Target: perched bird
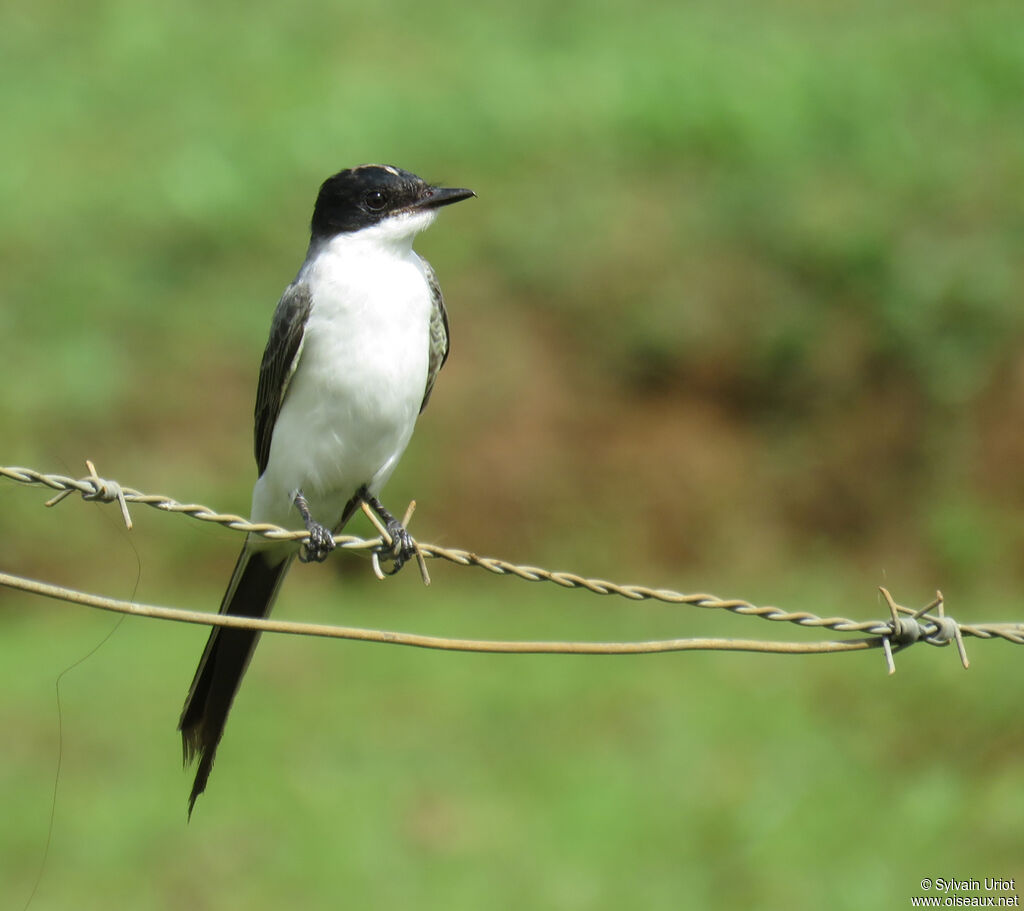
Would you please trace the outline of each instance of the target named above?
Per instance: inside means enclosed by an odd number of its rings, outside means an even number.
[[[334,546],[333,536],[364,502],[380,517],[392,538],[396,568],[413,554],[412,538],[376,497],[401,458],[449,351],[447,314],[434,270],[411,249],[415,236],[434,222],[439,208],[476,195],[469,189],[437,187],[397,167],[372,164],[341,171],[323,182],[313,211],[310,243],[304,263],[278,303],[260,368],[255,410],[254,450],[259,475],[253,491],[251,520],[289,527],[296,509],[310,535],[304,546],[248,535],[221,604],[220,613],[249,617],[267,617],[292,559],[323,561]],[[228,714],[259,637],[256,631],[213,627],[178,721],[186,763],[199,759],[189,802],[189,815],[207,783]]]

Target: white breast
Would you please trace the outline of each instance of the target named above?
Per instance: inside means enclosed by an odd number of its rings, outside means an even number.
[[[407,237],[382,237],[366,231],[335,238],[311,254],[298,277],[310,284],[312,304],[299,361],[273,433],[267,468],[254,489],[252,519],[290,526],[297,524],[292,501],[296,490],[303,490],[315,519],[329,528],[337,523],[348,500],[364,484],[376,494],[393,472],[411,436],[426,387],[429,351],[429,327],[432,301],[422,262],[410,247],[415,230],[407,230]]]

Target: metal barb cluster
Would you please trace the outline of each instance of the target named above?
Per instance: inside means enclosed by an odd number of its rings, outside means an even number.
[[[944,646],[955,640],[963,668],[968,669],[969,663],[960,625],[953,619],[945,615],[942,592],[937,590],[935,599],[924,607],[916,611],[896,603],[891,594],[885,587],[879,587],[880,591],[889,608],[892,620],[889,634],[881,637],[889,675],[896,673],[891,642],[899,648],[904,648],[922,640],[932,645]]]
[[[999,623],[963,625],[946,616],[941,592],[928,605],[916,611],[896,603],[885,588],[880,589],[890,611],[890,620],[855,621],[841,616],[823,617],[807,612],[789,612],[774,606],[759,606],[743,600],[724,600],[707,593],[688,594],[638,585],[627,585],[477,555],[473,552],[416,542],[416,557],[424,584],[429,584],[425,558],[443,559],[460,566],[477,566],[489,572],[535,582],[546,581],[564,588],[582,589],[598,595],[615,595],[634,601],[651,600],[717,610],[837,632],[866,634],[870,639],[821,644],[821,650],[849,650],[857,641],[859,647],[882,647],[890,674],[894,672],[893,652],[920,641],[940,647],[955,641],[964,668],[969,666],[963,639],[967,635],[984,639],[999,638],[1015,644],[1024,644],[1024,623]],[[127,504],[136,503],[276,540],[305,541],[308,531],[292,531],[268,524],[252,523],[239,515],[219,513],[199,504],[184,504],[165,496],[147,494],[100,477],[92,463],[87,461],[90,474],[80,480],[18,467],[0,467],[0,477],[26,484],[40,484],[59,492],[45,504],[51,507],[74,491],[80,492],[84,499],[119,503],[127,528],[133,527]],[[351,535],[334,535],[337,546],[348,550],[369,551],[375,575],[382,580],[387,574],[379,563],[391,553],[391,541],[385,528],[374,522],[380,537],[370,540]],[[752,648],[758,643],[746,643],[746,650],[800,652],[802,643],[791,643],[788,649],[777,648],[785,643],[763,643],[764,649]],[[582,643],[549,643],[566,646],[565,651],[582,651]],[[415,502],[404,516],[403,526],[410,521]],[[672,640],[696,643],[700,640]],[[660,643],[634,644],[656,646]],[[743,640],[730,640],[739,645]]]
[[[79,481],[81,485],[92,485],[91,492],[80,488],[83,499],[104,502],[118,502],[121,508],[122,516],[127,529],[131,530],[133,526],[124,491],[118,482],[99,478],[93,462],[87,459],[86,464],[90,473],[88,477]],[[69,486],[44,503],[48,507],[54,506],[73,492],[73,488]]]

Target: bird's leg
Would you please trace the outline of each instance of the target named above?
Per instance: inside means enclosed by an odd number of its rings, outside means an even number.
[[[382,521],[391,539],[391,545],[388,550],[394,564],[390,574],[397,573],[409,559],[416,556],[416,547],[411,535],[401,522],[385,508],[379,500],[364,487],[356,495],[371,508]]]
[[[333,536],[329,530],[314,520],[311,514],[308,503],[301,490],[296,492],[293,502],[302,516],[304,524],[310,536],[300,550],[299,557],[301,562],[323,562],[336,545]]]

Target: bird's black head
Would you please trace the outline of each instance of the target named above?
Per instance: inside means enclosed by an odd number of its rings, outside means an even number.
[[[352,232],[375,225],[392,216],[426,211],[456,202],[475,195],[470,189],[433,187],[418,176],[393,166],[372,164],[344,170],[328,178],[321,186],[314,210],[311,227],[314,238],[327,238],[343,233]]]

